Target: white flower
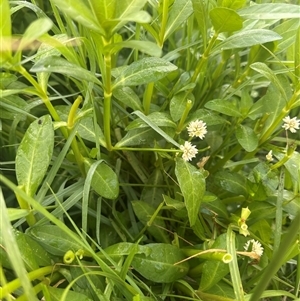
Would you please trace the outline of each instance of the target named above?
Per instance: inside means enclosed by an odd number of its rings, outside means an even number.
[[[194,137],[198,137],[202,140],[207,132],[206,125],[206,123],[201,120],[198,120],[197,118],[197,120],[190,122],[187,128],[187,130],[189,134],[189,136]]]
[[[286,131],[289,130],[293,133],[294,133],[299,129],[300,123],[300,119],[298,119],[295,117],[291,119],[288,115],[287,117],[283,118],[284,123],[285,122],[283,126],[282,126]]]
[[[244,246],[244,248],[247,252],[251,243],[252,248],[251,252],[255,253],[257,256],[261,257],[263,253],[264,248],[262,247],[261,243],[253,239],[252,240],[248,240]]]
[[[186,161],[189,161],[193,159],[191,158],[194,158],[198,152],[197,148],[189,142],[187,141],[185,141],[184,145],[181,145],[180,148],[183,152],[182,158]]]
[[[270,150],[266,156],[267,161],[269,161],[269,162],[273,161],[273,159],[272,150]]]

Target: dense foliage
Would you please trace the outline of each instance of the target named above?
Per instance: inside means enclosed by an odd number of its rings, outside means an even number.
[[[0,300],[142,300],[224,300],[300,300],[300,189],[300,20],[299,2],[290,0],[284,3],[254,2],[243,0],[40,0],[24,1],[0,0],[0,171],[1,239]]]

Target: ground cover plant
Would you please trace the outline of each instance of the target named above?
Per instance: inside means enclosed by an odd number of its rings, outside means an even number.
[[[244,0],[48,0],[14,1],[0,0],[0,90],[0,203],[1,207],[0,232],[0,300],[142,300],[224,300],[300,300],[300,209],[300,80],[300,7],[298,1],[263,1],[251,2]]]

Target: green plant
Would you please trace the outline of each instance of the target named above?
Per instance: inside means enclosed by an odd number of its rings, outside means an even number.
[[[300,269],[297,264],[300,259],[299,245],[300,201],[299,109],[300,101],[300,50],[299,3],[249,3],[245,1],[155,0],[88,0],[12,1],[0,0],[1,130],[1,243],[0,297],[5,300],[101,300],[248,300],[279,300],[299,298]]]

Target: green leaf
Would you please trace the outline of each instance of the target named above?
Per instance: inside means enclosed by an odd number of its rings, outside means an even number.
[[[119,148],[127,146],[135,146],[149,144],[153,142],[155,140],[160,139],[161,136],[155,132],[152,128],[136,128],[138,129],[129,130],[127,134],[114,146],[117,148]]]
[[[275,74],[265,63],[257,62],[250,65],[251,68],[264,76],[272,82],[277,88],[281,93],[283,97],[287,100],[287,96],[284,88],[278,78]]]
[[[182,26],[182,22],[183,24],[193,12],[192,2],[189,0],[175,0],[169,13],[169,15],[168,19],[164,36],[164,40],[165,40],[177,29]]]
[[[39,18],[31,23],[28,27],[23,35],[19,45],[17,51],[21,51],[37,39],[42,35],[47,32],[52,28],[53,22],[48,18]]]
[[[175,122],[179,121],[182,116],[182,115],[185,110],[187,104],[187,100],[184,92],[176,94],[172,97],[172,98],[170,102],[170,113],[172,118]]]
[[[176,162],[175,173],[179,183],[179,186],[183,195],[188,214],[190,224],[192,227],[195,223],[198,216],[201,203],[204,196],[205,190],[205,178],[201,171],[182,159],[178,159]]]
[[[216,111],[225,115],[236,117],[242,117],[242,115],[239,111],[236,105],[236,104],[231,101],[222,99],[215,99],[210,101],[205,104],[205,107],[214,111]]]
[[[277,20],[281,19],[300,18],[300,16],[299,5],[295,5],[286,3],[267,3],[263,4],[257,4],[249,6],[240,10],[239,12],[240,16],[241,16],[247,19],[268,19]]]
[[[129,87],[121,87],[113,90],[113,96],[128,107],[133,109],[134,110],[138,110],[142,111],[143,110],[141,102],[137,94]]]
[[[215,47],[213,48],[212,53],[214,53],[218,51],[237,48],[244,48],[249,47],[254,45],[263,44],[268,42],[275,41],[282,39],[282,37],[278,34],[273,31],[264,29],[252,29],[245,31],[241,31],[235,34],[234,34],[227,38]]]
[[[109,45],[105,47],[105,51],[109,51],[113,54],[124,48],[130,48],[141,51],[142,52],[154,57],[160,57],[162,53],[162,51],[160,47],[156,44],[152,42],[148,41],[129,40],[131,41],[125,41],[118,43],[109,44]]]
[[[0,64],[1,64],[5,61],[11,58],[11,25],[12,27],[10,8],[9,1],[7,0],[3,0],[1,1],[0,2]]]
[[[156,58],[150,57],[152,58],[145,58],[135,62],[130,65],[126,68],[122,70],[120,75],[116,79],[114,83],[113,88],[114,89],[121,86],[134,86],[143,84],[151,82],[155,82],[166,76],[169,73],[176,70],[177,68],[176,66],[169,62],[160,58]]]
[[[148,202],[140,201],[132,201],[132,206],[135,214],[141,223],[145,226],[147,226],[147,232],[148,232],[159,241],[162,242],[169,243],[170,241],[169,237],[167,233],[164,229],[166,228],[166,225],[163,220],[159,218],[155,218],[151,225],[148,225],[148,223],[152,217],[155,213],[155,208],[147,203]]]
[[[52,301],[59,301],[63,300],[61,298],[65,292],[65,289],[55,287],[47,286],[47,290],[49,291],[51,298]],[[69,290],[66,296],[66,299],[64,300],[81,301],[93,301],[84,294],[74,291]]]
[[[209,13],[213,26],[217,33],[226,32],[231,32],[236,31],[242,29],[243,25],[243,20],[239,15],[238,13],[231,9],[223,7],[217,7],[212,9]]]
[[[210,110],[203,109],[199,109],[194,112],[189,116],[188,121],[192,121],[198,119],[202,120],[209,126],[227,123],[229,121],[225,120],[227,119],[220,116],[216,113]]]
[[[92,161],[86,159],[84,162],[87,170],[88,170],[87,179],[91,176],[91,186],[99,195],[104,197],[108,199],[116,199],[119,194],[119,185],[118,178],[115,172],[107,165],[102,161],[92,163]]]
[[[237,195],[242,195],[246,196],[248,195],[247,186],[247,181],[245,177],[240,174],[228,172],[229,171],[219,171],[215,176],[215,180],[216,184],[223,188],[225,190],[233,193]]]
[[[105,36],[105,33],[98,22],[95,18],[92,12],[89,7],[87,7],[86,3],[85,5],[86,1],[80,0],[53,0],[53,2],[60,10],[73,19],[87,28],[100,33]]]
[[[26,232],[36,241],[48,252],[53,255],[58,256],[63,256],[67,251],[72,250],[74,253],[83,248],[82,246],[73,241],[71,237],[64,231],[56,225],[42,225],[40,226],[35,226],[30,229]]]
[[[247,0],[222,0],[222,4],[221,6],[229,8],[236,10],[241,8],[245,5],[246,1]]]
[[[258,144],[258,137],[256,133],[255,133],[253,129],[247,126],[239,125],[235,133],[237,139],[239,143],[247,152],[251,152],[255,150],[257,148]]]
[[[136,115],[139,117],[150,126],[153,130],[159,134],[169,142],[173,144],[174,145],[179,148],[180,147],[178,143],[172,138],[164,131],[162,130],[153,122],[146,116],[141,112],[140,111],[136,111],[132,113]]]
[[[162,112],[154,111],[156,112],[151,113],[148,115],[147,116],[148,121],[160,127],[163,127],[176,128],[176,125],[171,118],[169,114]],[[131,122],[126,128],[126,130],[130,130],[136,128],[149,127],[149,123],[148,125],[143,119],[139,118]]]
[[[100,81],[89,71],[79,66],[69,62],[66,60],[60,57],[55,56],[51,56],[49,57],[45,57],[37,61],[34,65],[30,70],[32,72],[55,72],[60,73],[67,76],[73,77],[76,79],[80,80],[84,80],[102,85]]]
[[[19,185],[24,187],[24,191],[30,196],[33,196],[44,177],[48,168],[52,155],[54,144],[54,132],[51,117],[46,115],[31,123],[24,136],[18,148],[16,158],[16,174]]]
[[[173,282],[182,278],[187,274],[189,267],[188,263],[184,262],[179,264],[174,264],[184,259],[184,256],[180,249],[173,245],[167,244],[155,243],[157,244],[151,244],[145,245],[151,249],[150,255],[138,254],[133,258],[132,264],[133,268],[139,272],[142,276],[151,281],[158,283],[169,283]]]
[[[194,18],[196,18],[202,38],[203,38],[203,45],[207,45],[207,35],[209,24],[208,9],[209,3],[202,0],[192,0],[193,7],[194,13]]]
[[[7,211],[9,218],[9,220],[12,221],[20,219],[27,216],[29,214],[29,210],[25,209],[8,208],[7,207]]]

